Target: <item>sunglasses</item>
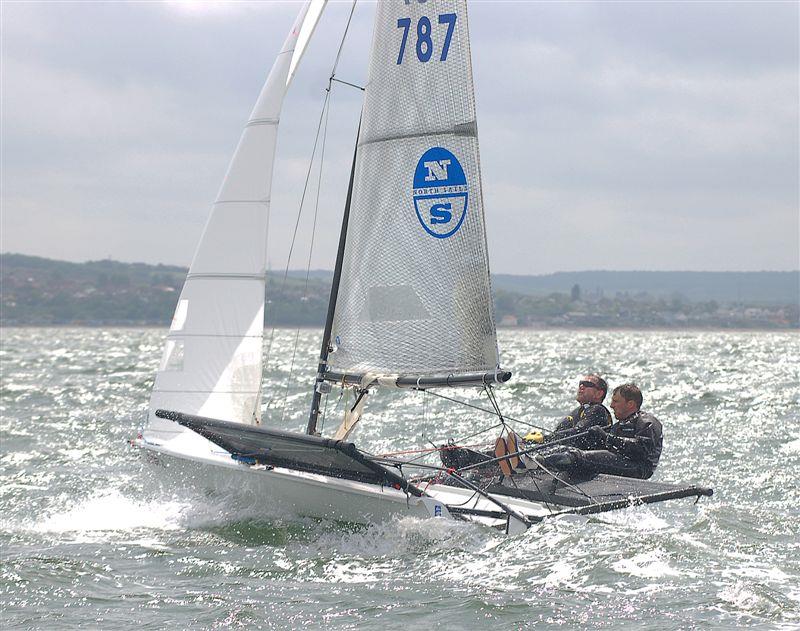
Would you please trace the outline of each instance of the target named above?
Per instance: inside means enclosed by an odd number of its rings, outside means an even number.
[[[583,381],[583,380],[579,382],[579,386],[582,386],[586,388],[592,388],[599,389],[599,386],[593,382],[589,381]]]

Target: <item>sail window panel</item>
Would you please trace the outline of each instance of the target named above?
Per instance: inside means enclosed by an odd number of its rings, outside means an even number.
[[[258,202],[219,202],[215,205],[190,269],[190,274],[264,274],[266,260],[267,204]]]
[[[188,300],[181,298],[179,301],[174,314],[170,327],[170,332],[179,332],[184,328],[188,312]]]
[[[277,119],[258,119],[250,122],[243,132],[239,143],[218,197],[218,202],[267,201],[271,188],[272,170],[274,158],[274,148],[276,143],[278,130]]]
[[[330,356],[331,370],[344,372],[378,371],[393,374],[430,374],[480,372],[495,369],[498,359],[492,306],[478,164],[477,140],[473,137],[449,135],[424,138],[406,138],[361,146],[356,166],[356,180],[333,332],[338,350]],[[413,185],[416,163],[430,146],[446,147],[461,163],[467,184],[458,190],[464,213],[457,230],[447,238],[435,238],[423,227]],[[378,173],[370,166],[378,163],[384,167]],[[396,317],[388,313],[394,308]]]
[[[182,340],[168,340],[165,346],[159,370],[163,372],[179,372],[183,370],[184,344]]]
[[[144,434],[146,438],[159,441],[168,440],[183,432],[194,434],[190,430],[186,430],[173,421],[159,418],[155,416],[155,410],[164,409],[172,411],[195,410],[194,414],[199,414],[200,410],[205,410],[210,417],[233,422],[252,424],[252,412],[256,404],[253,395],[246,393],[207,393],[185,392],[177,396],[173,393],[156,392],[152,396],[147,430]]]
[[[427,310],[411,285],[401,285],[399,286],[375,286],[368,288],[366,298],[360,319],[365,322],[399,321],[412,320],[423,320],[430,319],[431,315]]]
[[[181,301],[186,300],[188,304],[186,320],[181,333],[188,335],[230,336],[263,336],[264,288],[263,281],[257,278],[201,277],[188,277],[181,295]]]
[[[175,393],[176,402],[181,399],[181,393],[237,393],[257,395],[261,381],[262,357],[262,338],[221,337],[187,337],[181,340],[183,344],[183,371],[162,371],[157,373],[154,391]],[[177,411],[189,413],[199,413],[200,409],[192,411],[182,409]]]

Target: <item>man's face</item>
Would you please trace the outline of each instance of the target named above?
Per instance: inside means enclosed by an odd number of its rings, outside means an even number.
[[[614,393],[612,397],[610,405],[617,420],[623,420],[627,418],[637,410],[636,403],[635,401],[628,401],[622,397],[619,393]]]
[[[576,395],[576,399],[580,404],[591,403],[600,403],[603,399],[603,391],[597,385],[596,380],[588,376],[583,376],[580,380]]]

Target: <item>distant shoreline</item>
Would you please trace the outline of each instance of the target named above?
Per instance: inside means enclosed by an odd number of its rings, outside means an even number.
[[[492,294],[495,323],[500,328],[575,330],[784,330],[800,328],[800,272],[626,272],[590,271],[535,276],[492,275]],[[186,279],[185,268],[122,263],[109,260],[79,264],[14,254],[1,254],[0,261],[0,326],[164,327],[170,322]],[[282,277],[268,272],[265,303],[267,326],[314,328],[323,326],[332,282],[331,272],[317,270],[307,275],[296,271]]]

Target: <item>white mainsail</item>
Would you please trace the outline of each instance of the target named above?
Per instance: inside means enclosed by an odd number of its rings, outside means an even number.
[[[259,402],[262,371],[267,229],[273,169],[280,113],[286,92],[327,0],[310,0],[303,6],[272,68],[243,132],[196,252],[177,306],[151,396],[146,437],[166,439],[185,430],[171,421],[155,417],[155,409],[162,408],[244,423],[258,422],[260,417]]]
[[[434,0],[426,2],[380,2],[377,9],[370,67],[357,152],[353,197],[332,334],[328,370],[335,373],[402,375],[450,375],[497,370],[498,355],[488,267],[474,95],[465,0]]]

